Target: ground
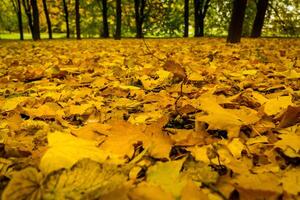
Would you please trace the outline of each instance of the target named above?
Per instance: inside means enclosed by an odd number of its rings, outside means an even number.
[[[22,41],[0,41],[0,186],[3,199],[100,199],[205,199],[300,199],[300,190],[299,186],[300,132],[300,39],[243,39],[241,44],[226,44],[225,38],[202,38],[198,39],[162,39],[84,40]]]

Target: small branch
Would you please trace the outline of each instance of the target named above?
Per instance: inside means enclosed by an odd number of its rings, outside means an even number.
[[[217,188],[211,184],[202,182],[202,184],[203,186],[208,188],[209,189],[214,193],[215,193],[220,196],[223,200],[228,200],[228,199],[223,193],[218,190],[218,188]]]
[[[186,78],[181,82],[180,87],[180,91],[179,95],[176,100],[175,103],[175,109],[176,113],[180,115],[181,117],[181,114],[178,109],[178,102],[183,95],[183,85],[185,81]]]
[[[147,43],[146,42],[144,38],[143,37],[143,41],[149,53],[155,58],[162,62],[164,62],[167,60],[163,59],[162,59],[154,55],[154,54],[151,50]]]

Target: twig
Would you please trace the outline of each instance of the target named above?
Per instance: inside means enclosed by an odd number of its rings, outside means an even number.
[[[158,57],[154,55],[154,54],[151,50],[149,46],[146,42],[144,38],[142,38],[143,41],[148,51],[151,55],[157,59],[162,62],[165,62],[165,60]]]
[[[185,77],[182,81],[180,85],[180,91],[179,95],[176,99],[175,104],[175,109],[176,113],[180,115],[181,116],[182,116],[180,112],[178,110],[178,102],[183,95],[183,84],[187,81],[187,77]],[[154,54],[151,50],[149,46],[146,42],[144,38],[142,38],[143,41],[148,51],[151,55],[157,59],[162,62],[166,62],[166,60],[164,59],[162,59],[154,55]]]
[[[180,91],[179,95],[176,100],[175,103],[175,109],[176,113],[180,115],[181,116],[182,116],[178,109],[178,102],[183,95],[183,85],[185,81],[186,78],[181,82],[180,87]]]
[[[209,189],[214,193],[215,193],[220,196],[223,200],[228,200],[228,199],[223,193],[218,190],[218,188],[217,188],[211,184],[202,182],[202,184],[203,186],[208,188]]]

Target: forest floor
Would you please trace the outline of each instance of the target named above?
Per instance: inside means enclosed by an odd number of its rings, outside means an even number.
[[[198,39],[138,40],[134,39],[116,40],[61,40],[33,42],[29,41],[21,42],[13,41],[0,43],[0,190],[3,200],[32,199],[82,199],[159,200],[180,199],[184,200],[201,199],[300,199],[300,39],[243,39],[240,45],[225,44],[225,39],[205,38]]]

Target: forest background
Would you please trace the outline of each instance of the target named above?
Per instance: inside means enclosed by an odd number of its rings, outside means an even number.
[[[145,3],[142,15],[139,17],[143,19],[142,30],[143,37],[171,37],[194,36],[223,36],[227,35],[232,9],[232,1],[228,0],[200,0],[200,14],[204,14],[203,18],[204,28],[203,33],[195,32],[195,1],[179,0],[151,0],[147,1],[139,1]],[[101,0],[79,0],[80,25],[81,35],[84,38],[113,37],[116,31],[116,1],[110,0],[105,1]],[[37,0],[39,19],[39,27],[42,38],[48,38],[49,20],[47,23],[47,14],[49,17],[51,29],[53,33],[53,38],[75,37],[76,31],[76,11],[75,0]],[[300,37],[300,4],[299,0],[269,0],[263,27],[262,36],[273,37]],[[30,26],[28,20],[28,10],[24,9],[26,4],[30,5],[31,1],[25,0],[2,0],[0,4],[0,39],[19,39],[19,34],[18,13],[21,9],[22,23],[25,39],[31,39]],[[122,37],[133,37],[137,36],[136,13],[136,0],[123,0],[121,3],[122,16],[121,20],[122,28],[121,33]],[[249,0],[247,4],[243,26],[243,36],[251,36],[251,32],[257,11],[259,1]],[[107,12],[107,27],[109,34],[105,33],[105,25],[103,22],[103,12],[104,8]],[[188,30],[185,30],[185,20],[188,21]],[[66,25],[66,17],[68,17],[69,28]],[[185,12],[188,9],[188,18],[186,20]],[[47,10],[48,14],[45,13],[45,3]],[[102,2],[106,2],[105,9]],[[21,4],[18,10],[18,1]],[[65,32],[69,29],[69,35]],[[188,2],[188,8],[186,6],[186,2]]]

